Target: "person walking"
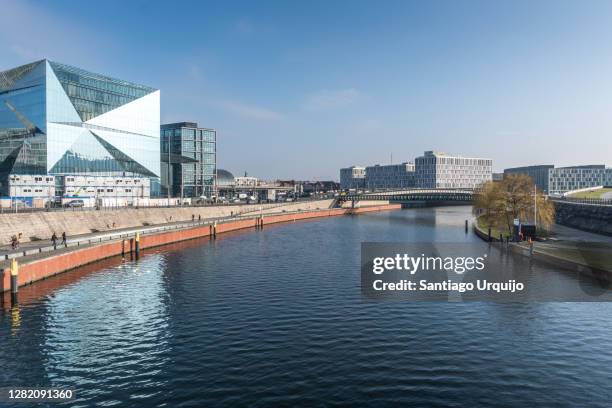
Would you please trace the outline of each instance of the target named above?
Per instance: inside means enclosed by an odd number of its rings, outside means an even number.
[[[51,238],[51,241],[53,245],[54,249],[57,249],[57,239],[58,239],[56,234],[54,231]]]
[[[13,235],[11,238],[11,246],[12,250],[14,250],[18,248],[19,243],[16,235]]]
[[[62,239],[61,244],[65,246],[66,248],[67,246],[66,234],[65,232],[66,231],[62,232]]]

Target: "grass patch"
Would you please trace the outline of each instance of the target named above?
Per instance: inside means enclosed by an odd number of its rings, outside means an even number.
[[[491,226],[491,236],[495,238],[499,238],[500,234],[505,238],[511,234],[507,227],[501,227]],[[483,233],[488,234],[488,230],[489,226],[482,216],[477,218],[477,225],[478,229],[482,231]]]
[[[601,198],[602,195],[606,193],[612,192],[612,188],[601,188],[603,189],[599,189],[590,191],[580,192],[573,194],[572,194],[568,196],[572,198],[585,199],[597,199]]]

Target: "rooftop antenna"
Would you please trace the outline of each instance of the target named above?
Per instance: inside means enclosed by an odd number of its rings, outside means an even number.
[[[390,164],[393,164],[393,155],[391,151],[390,158]]]

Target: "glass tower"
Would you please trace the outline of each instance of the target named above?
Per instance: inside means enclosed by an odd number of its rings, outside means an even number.
[[[174,197],[198,197],[205,196],[209,198],[215,194],[216,178],[216,131],[212,129],[199,128],[197,123],[185,122],[161,125],[161,173],[162,195]]]
[[[155,179],[160,176],[160,145],[159,141],[160,111],[160,91],[153,88],[86,71],[75,67],[46,60],[42,60],[0,73],[0,195],[6,195],[7,180],[10,174],[64,175],[69,174],[148,177]]]

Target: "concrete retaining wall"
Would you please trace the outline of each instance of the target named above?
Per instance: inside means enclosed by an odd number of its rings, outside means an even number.
[[[373,206],[389,204],[389,200],[361,200],[355,202],[355,207],[357,208],[369,206]],[[346,201],[342,203],[341,207],[344,208],[352,208],[352,202],[350,201]]]
[[[8,213],[0,214],[0,246],[9,244],[11,236],[22,232],[22,242],[41,239],[48,240],[54,232],[59,236],[63,231],[69,236],[86,234],[97,231],[111,231],[115,222],[115,229],[161,224],[170,222],[191,220],[192,214],[204,218],[219,218],[239,214],[261,211],[265,214],[284,211],[327,209],[331,205],[333,200],[319,200],[290,203],[281,206],[277,204],[264,204],[221,206],[191,207],[157,208],[129,208],[114,210],[104,210],[100,211],[88,210],[26,213]]]
[[[99,260],[129,252],[134,245],[131,241],[125,240],[105,243],[58,254],[45,258],[25,262],[19,265],[18,285],[22,286],[68,270],[76,268]],[[376,211],[393,210],[400,209],[402,205],[396,204],[382,205],[352,209],[339,209],[316,210],[300,213],[268,215],[263,217],[263,226],[276,223],[291,222],[306,219],[364,213]],[[140,239],[140,248],[144,249],[211,235],[211,226],[202,226],[194,228],[165,232],[153,235],[143,235]],[[255,228],[258,219],[246,219],[244,220],[236,220],[217,224],[217,234],[247,228]],[[4,268],[0,282],[0,292],[10,290],[10,268]]]
[[[583,230],[601,234],[612,235],[612,206],[603,206],[583,204],[559,202],[555,202],[556,216],[556,223]]]

